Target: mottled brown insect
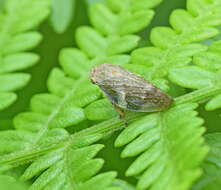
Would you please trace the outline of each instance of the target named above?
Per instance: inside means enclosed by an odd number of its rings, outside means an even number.
[[[123,115],[123,109],[130,110],[138,112],[154,112],[163,110],[169,107],[172,102],[172,98],[166,94],[161,90],[150,83],[141,77],[130,72],[119,66],[112,64],[103,64],[94,67],[91,71],[91,81],[100,87],[104,93],[110,100],[122,117]]]

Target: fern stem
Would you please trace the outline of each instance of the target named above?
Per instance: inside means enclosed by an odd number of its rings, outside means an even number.
[[[89,128],[76,133],[72,135],[68,139],[68,140],[55,144],[40,149],[38,148],[30,150],[30,149],[18,152],[19,153],[12,153],[1,157],[0,160],[0,168],[4,166],[6,164],[11,165],[10,167],[12,168],[25,163],[28,161],[32,161],[35,157],[39,156],[48,152],[56,149],[65,147],[65,145],[70,144],[72,140],[81,136],[86,136],[96,134],[101,134],[105,136],[117,130],[121,129],[125,126],[125,122],[121,119],[118,117],[116,117],[109,120],[100,123]],[[136,120],[146,114],[147,113],[129,113],[127,121],[130,122]]]
[[[124,121],[116,117],[93,126],[87,129],[81,131],[72,135],[74,137],[86,135],[99,134],[105,134],[110,133],[123,128],[125,126]],[[215,86],[211,86],[202,89],[196,90],[192,92],[176,98],[175,99],[174,105],[177,105],[191,102],[195,102],[199,103],[204,101],[205,100],[210,97],[218,94],[221,93],[221,87],[219,86],[213,87]],[[128,118],[127,120],[129,123],[143,116],[148,113],[130,113],[132,114],[128,114]]]
[[[38,148],[30,150],[25,150],[17,153],[13,153],[5,156],[0,157],[0,165],[2,166],[6,164],[11,165],[9,164],[13,164],[14,165],[10,167],[14,167],[22,164],[33,159],[38,156],[46,153],[49,151],[64,147],[64,144],[71,143],[73,139],[83,136],[86,136],[96,134],[101,134],[105,136],[108,134],[113,133],[113,132],[124,128],[125,126],[125,121],[124,121],[118,117],[116,117],[103,122],[102,122],[91,127],[76,133],[72,135],[65,141],[46,147],[40,149]],[[206,99],[210,97],[218,94],[221,93],[221,87],[219,86],[215,86],[217,87],[211,86],[213,87],[208,87],[194,91],[185,95],[175,98],[174,106],[175,105],[177,105],[192,102],[201,102]],[[148,113],[129,113],[127,116],[127,122],[130,123],[134,121],[147,114]]]
[[[175,102],[174,105],[176,105],[192,102],[197,102],[199,103],[203,101],[212,96],[214,96],[221,93],[221,87],[219,86],[209,86],[211,87],[207,87],[197,90],[196,90],[192,92],[179,97],[175,98]]]
[[[48,152],[56,149],[64,147],[63,146],[63,142],[59,142],[61,143],[54,144],[40,149],[38,148],[30,150],[31,149],[24,150],[16,153],[12,153],[1,157],[0,160],[0,172],[2,167],[4,168],[5,165],[11,165],[7,167],[11,168],[16,167],[16,166],[21,165],[28,162],[32,161],[34,158],[44,154]]]
[[[72,136],[90,135],[95,134],[108,134],[120,129],[124,128],[125,126],[125,121],[119,118],[120,117],[116,117],[111,119],[100,123],[91,127],[74,134]],[[127,122],[129,123],[136,120],[141,117],[147,114],[148,113],[140,113],[136,112],[138,113],[129,113],[127,116]]]

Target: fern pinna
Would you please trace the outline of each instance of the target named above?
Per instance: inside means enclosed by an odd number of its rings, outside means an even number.
[[[135,2],[125,8],[124,4],[117,1],[109,1],[106,5],[102,4],[96,4],[90,8],[90,17],[94,28],[86,26],[80,27],[76,34],[76,39],[81,50],[72,48],[62,50],[60,57],[61,66],[63,70],[56,68],[51,72],[48,81],[48,87],[49,93],[35,95],[31,100],[30,111],[19,114],[14,118],[14,125],[17,130],[1,131],[1,152],[6,155],[1,158],[2,167],[2,171],[13,169],[18,163],[18,158],[23,163],[32,162],[19,179],[26,181],[30,179],[36,178],[30,188],[33,189],[102,189],[120,189],[117,185],[111,184],[116,175],[115,171],[97,174],[103,164],[103,160],[93,158],[103,146],[101,145],[89,145],[100,139],[103,135],[103,133],[83,135],[78,134],[70,135],[64,128],[75,125],[76,126],[87,119],[84,112],[83,107],[96,100],[102,95],[99,89],[91,84],[87,76],[91,66],[104,62],[111,62],[120,64],[129,63],[130,55],[122,54],[130,51],[137,46],[139,37],[132,34],[144,28],[150,21],[154,13],[150,8],[156,6],[160,1],[149,3],[145,1],[141,5]],[[106,22],[106,30],[100,27]],[[109,31],[109,29],[114,29],[114,31]],[[127,24],[132,23],[132,26]]]
[[[42,37],[40,33],[32,30],[37,26],[46,18],[49,13],[50,0],[8,0],[4,2],[5,7],[1,14],[0,33],[1,48],[0,52],[1,56],[0,71],[0,110],[4,109],[13,103],[17,98],[16,94],[13,92],[23,87],[27,84],[30,79],[30,75],[26,73],[17,72],[32,66],[39,60],[39,56],[34,53],[26,52],[36,46],[40,42]]]
[[[195,190],[203,190],[210,189],[217,190],[219,189],[221,184],[220,177],[220,162],[221,158],[220,151],[220,145],[221,147],[220,141],[221,133],[219,132],[215,132],[217,133],[212,133],[205,135],[205,138],[207,143],[210,147],[210,151],[207,157],[202,166],[204,171],[203,175],[202,176],[199,181],[197,181],[196,185],[195,183],[192,189]]]
[[[220,32],[215,27],[221,24],[221,17],[219,13],[221,9],[221,4],[219,0],[208,1],[204,0],[187,0],[187,10],[175,10],[170,17],[170,23],[172,27],[157,27],[152,30],[150,38],[153,46],[134,49],[138,46],[139,36],[134,34],[143,29],[149,24],[154,14],[153,8],[159,4],[162,0],[128,0],[124,1],[114,0],[108,0],[104,3],[95,3],[89,7],[89,16],[92,26],[80,26],[76,32],[76,41],[79,48],[66,48],[62,50],[59,57],[61,68],[54,68],[50,74],[47,83],[49,92],[35,95],[31,100],[29,112],[18,114],[14,119],[15,130],[0,131],[0,150],[1,154],[0,163],[0,169],[3,174],[9,175],[14,168],[23,164],[27,166],[18,180],[31,182],[30,189],[86,190],[90,188],[95,190],[146,189],[159,190],[163,189],[174,190],[188,190],[196,179],[201,175],[200,165],[208,151],[202,136],[204,132],[203,121],[196,110],[198,103],[213,97],[206,106],[207,111],[220,108],[219,98],[220,100],[221,87],[219,83],[219,59],[220,55],[218,41],[209,47],[200,42],[215,36]],[[91,67],[106,62],[120,65],[131,71],[139,74],[164,90],[171,93],[171,87],[186,91],[181,87],[198,89],[187,94],[176,98],[171,108],[160,113],[146,114],[128,113],[129,126],[122,131],[115,142],[115,146],[125,146],[122,152],[122,157],[135,157],[126,172],[126,176],[134,176],[137,181],[136,188],[120,180],[116,180],[116,172],[99,172],[105,160],[95,157],[104,146],[96,142],[117,130],[124,128],[124,122],[120,120],[110,103],[102,95],[99,89],[90,83],[88,76]],[[72,133],[69,127],[78,128],[79,131]],[[174,97],[179,93],[173,93]],[[192,75],[197,75],[197,79]],[[200,180],[204,181],[204,176]]]

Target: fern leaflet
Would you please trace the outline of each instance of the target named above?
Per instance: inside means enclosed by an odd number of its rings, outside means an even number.
[[[26,85],[30,79],[30,74],[16,72],[32,66],[39,60],[39,56],[34,53],[25,52],[35,47],[40,41],[42,37],[38,32],[32,31],[35,27],[39,25],[46,17],[49,13],[50,0],[6,0],[4,4],[5,4],[4,12],[1,13],[0,36],[0,50],[1,59],[0,68],[0,110],[4,109],[10,105],[15,101],[17,97],[14,91],[18,90]]]
[[[170,80],[179,85],[183,87],[195,89],[203,89],[208,87],[216,89],[218,87],[220,87],[220,76],[221,66],[220,62],[221,58],[221,50],[220,45],[221,41],[217,41],[212,44],[206,52],[200,53],[195,55],[193,59],[193,61],[194,65],[187,66],[182,68],[172,69],[169,74],[169,76]],[[206,110],[213,110],[217,109],[221,107],[220,100],[221,95],[219,93],[218,95],[211,99],[206,105]]]
[[[174,107],[163,113],[148,115],[133,123],[120,134],[115,143],[116,146],[121,146],[126,145],[122,153],[122,157],[127,157],[138,156],[138,157],[127,170],[126,175],[129,176],[139,176],[137,189],[147,189],[148,187],[152,190],[166,189],[170,190],[175,189],[184,190],[188,189],[193,182],[201,173],[199,169],[197,168],[207,152],[207,147],[202,146],[203,140],[201,136],[205,129],[201,127],[203,120],[197,117],[197,112],[193,110],[197,107],[197,104],[185,104]]]
[[[170,17],[170,21],[171,27],[158,27],[154,28],[151,32],[150,39],[154,46],[150,47],[146,47],[134,50],[132,54],[132,63],[138,65],[144,65],[148,70],[146,78],[152,81],[161,88],[161,83],[165,83],[165,81],[169,71],[174,68],[182,67],[191,64],[192,56],[198,53],[205,51],[207,48],[207,46],[195,42],[206,40],[218,34],[219,30],[214,27],[221,24],[221,17],[219,13],[221,9],[221,4],[219,0],[210,1],[202,0],[187,0],[187,10],[182,10],[182,9],[173,11]]]
[[[76,35],[78,44],[81,50],[72,48],[64,49],[60,55],[60,62],[63,69],[55,68],[52,70],[47,83],[49,93],[35,95],[31,100],[30,111],[19,114],[14,118],[14,125],[17,130],[0,131],[1,140],[0,145],[0,152],[5,155],[0,159],[1,166],[1,170],[5,171],[17,166],[17,164],[23,164],[31,161],[32,162],[27,168],[21,178],[25,181],[30,179],[34,181],[30,189],[70,189],[86,189],[91,188],[98,189],[119,190],[118,186],[111,184],[116,175],[115,172],[97,174],[103,164],[103,160],[99,159],[92,159],[101,148],[101,145],[89,145],[104,136],[101,131],[96,135],[76,136],[75,134],[71,136],[64,128],[75,125],[75,126],[84,121],[88,121],[85,115],[83,108],[87,105],[100,98],[101,94],[100,90],[89,82],[88,77],[88,72],[91,66],[101,63],[104,61],[109,61],[120,64],[124,64],[129,63],[130,57],[124,54],[137,46],[139,37],[132,34],[144,28],[150,21],[153,15],[152,8],[161,1],[155,0],[147,4],[145,0],[140,1],[144,5],[128,0],[128,7],[124,9],[124,5],[115,0],[110,0],[107,5],[101,4],[97,4],[93,5],[90,17],[95,28],[83,26],[79,28]],[[110,33],[99,29],[100,23],[106,22],[110,15],[114,20],[109,23],[111,28],[119,28],[115,31],[110,31]],[[122,25],[119,21],[133,24],[133,30],[127,25]],[[102,15],[104,10],[108,10],[107,15]],[[102,130],[96,125],[94,129]],[[77,157],[77,153],[82,156]],[[120,122],[117,120],[116,125]]]
[[[78,140],[69,138],[65,143],[63,147],[52,151],[36,159],[28,168],[21,177],[22,180],[32,179],[34,176],[39,178],[31,185],[30,189],[36,190],[45,189],[61,189],[68,190],[70,189],[85,190],[89,189],[100,190],[108,188],[116,175],[116,172],[111,172],[101,173],[96,175],[101,168],[103,164],[103,159],[95,159],[93,158],[97,153],[103,146],[98,144],[88,146],[90,137],[87,136],[87,139],[79,138]],[[92,141],[89,143],[91,143],[98,138],[91,137]],[[84,147],[78,147],[83,145],[81,141],[88,143],[83,143]]]
[[[221,133],[209,133],[211,134],[207,134],[205,137],[207,143],[210,147],[210,151],[206,159],[203,164],[203,169],[204,173],[200,179],[198,181],[193,187],[192,190],[209,190],[207,189],[218,190],[220,187],[221,183],[220,178],[221,180],[221,164],[220,159],[221,161],[220,146],[221,146],[220,141],[221,137]]]

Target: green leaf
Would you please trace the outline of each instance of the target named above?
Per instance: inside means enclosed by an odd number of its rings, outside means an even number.
[[[170,72],[169,77],[171,81],[183,87],[190,88],[204,88],[208,86],[212,86],[215,82],[216,78],[216,76],[213,72],[207,71],[198,67],[194,66],[190,66],[188,67],[173,69],[171,69]]]
[[[6,140],[1,142],[0,147],[2,148],[1,152],[14,152],[22,150],[25,146],[26,150],[32,150],[34,146],[39,146],[44,147],[44,146],[60,142],[67,138],[67,132],[60,128],[65,128],[74,125],[76,125],[86,119],[82,107],[92,102],[100,97],[100,92],[96,86],[92,85],[89,81],[82,78],[77,82],[70,78],[66,77],[62,71],[58,69],[54,69],[51,74],[48,81],[48,87],[52,93],[47,93],[35,95],[31,100],[31,110],[28,112],[19,114],[15,117],[14,122],[15,128],[18,130],[14,131],[8,131],[9,136]],[[23,131],[27,133],[27,139],[21,139],[15,135]],[[9,139],[14,138],[14,134],[15,136],[14,142]],[[56,85],[59,84],[60,86]]]
[[[209,111],[215,110],[216,109],[221,108],[221,94],[220,94],[216,96],[206,104],[205,109]]]
[[[143,29],[149,24],[153,17],[154,13],[154,11],[149,9],[153,6],[159,3],[160,2],[152,1],[152,5],[145,5],[145,9],[138,4],[134,1],[131,2],[127,1],[132,4],[131,5],[131,6],[123,8],[124,4],[119,3],[115,1],[108,1],[110,8],[101,3],[97,3],[90,7],[90,19],[92,23],[92,25],[104,35],[109,35],[114,34],[125,35],[135,33]],[[122,10],[122,14],[116,14],[110,9],[116,10],[121,12]],[[134,11],[132,12],[128,11],[124,11],[121,9],[131,9]]]
[[[114,109],[113,105],[106,99],[102,99],[97,101],[96,101],[92,103],[85,108],[85,113],[86,117],[90,120],[106,120],[118,115]]]
[[[126,176],[139,176],[137,187],[139,189],[146,189],[151,186],[151,189],[166,189],[171,190],[176,189],[183,190],[187,190],[190,186],[200,175],[199,165],[205,156],[207,149],[203,144],[203,140],[201,136],[205,129],[201,127],[203,120],[197,117],[197,113],[193,110],[198,106],[195,104],[186,104],[177,106],[163,113],[147,115],[141,119],[131,124],[120,134],[115,143],[116,146],[121,146],[126,145],[122,153],[122,157],[138,156],[126,172]],[[178,121],[177,118],[181,118]]]
[[[218,53],[211,51],[210,52],[211,47],[210,46],[209,51],[203,52],[196,55],[195,55],[193,60],[194,64],[195,64],[200,67],[213,72],[216,72],[221,69],[221,55]]]
[[[210,150],[209,155],[208,155],[206,160],[212,163],[213,163],[220,168],[221,168],[221,162],[220,157],[221,159],[221,153],[220,149],[221,145],[221,134],[219,133],[213,133],[206,135],[206,141],[210,148]]]
[[[117,26],[118,19],[117,15],[112,12],[105,4],[100,3],[96,3],[92,5],[89,10],[90,20],[93,26],[102,33],[102,34],[107,35],[113,34],[117,32],[116,30]]]
[[[195,190],[218,190],[220,189],[221,181],[221,148],[221,133],[212,133],[205,136],[206,137],[206,141],[210,148],[210,151],[203,165],[204,174],[203,175],[193,187],[192,189]]]
[[[149,78],[158,79],[168,75],[169,71],[174,68],[181,67],[188,65],[191,61],[190,57],[197,53],[201,52],[206,50],[206,47],[202,45],[198,44],[187,44],[189,45],[180,46],[171,51],[163,51],[162,49],[154,47],[148,47],[137,49],[136,50],[132,52],[132,63],[135,65],[139,65],[141,64],[148,67],[149,71],[147,74]],[[165,34],[159,34],[161,36]],[[164,58],[166,59],[161,59]]]
[[[17,181],[12,177],[7,175],[0,175],[0,188],[3,189],[7,189],[22,190],[26,190],[28,189],[27,185]]]
[[[102,36],[94,29],[90,27],[84,26],[79,28],[78,28],[76,32],[76,38],[78,45],[88,56],[92,58],[96,56],[101,54],[101,55],[105,54],[105,50],[107,45],[106,39]]]
[[[123,190],[135,190],[135,187],[125,181],[119,179],[115,179],[113,183],[114,186],[118,186],[119,187]]]
[[[65,96],[65,95],[73,85],[76,82],[73,79],[66,77],[64,72],[61,70],[57,68],[54,68],[51,72],[49,76],[47,84],[48,86],[49,91],[58,96],[61,97]]]
[[[140,10],[145,9],[143,10],[153,8],[160,4],[162,1],[163,0],[153,0],[149,1],[143,0],[136,1],[138,0],[133,0],[132,3],[132,10],[135,10],[142,9]]]
[[[8,21],[6,17],[6,19],[3,21],[7,22],[13,18],[12,15],[17,15],[19,19],[15,19],[11,22],[9,27],[10,33],[18,33],[26,31],[34,28],[38,25],[48,16],[49,12],[50,1],[48,0],[21,0],[23,1],[18,0],[14,1],[15,0],[7,0],[5,5],[5,9],[9,16]],[[4,22],[2,23],[4,26]]]
[[[92,190],[102,190],[106,187],[112,184],[111,183],[113,180],[115,176],[116,178],[116,173],[112,172],[110,172],[108,173],[100,174],[96,176],[89,180],[78,189],[81,190],[86,190],[90,188]]]
[[[50,18],[51,24],[55,32],[60,33],[58,34],[65,32],[66,28],[67,29],[71,22],[73,18],[75,6],[75,0],[52,0],[52,13]]]
[[[22,70],[30,67],[36,64],[36,63],[39,59],[39,58],[36,54],[32,53],[19,53],[15,54],[11,54],[7,56],[5,56],[2,60],[2,62],[0,66],[0,74],[3,73],[12,72]]]
[[[130,61],[130,56],[126,54],[118,54],[120,55],[116,55],[108,56],[103,58],[99,58],[95,59],[90,62],[91,66],[104,63],[110,63],[120,65],[128,64]]]
[[[17,73],[15,74],[4,74],[0,75],[0,92],[5,92],[14,91],[19,89],[23,87],[28,83],[30,79],[30,75],[28,74],[21,73]]]
[[[86,55],[81,51],[79,49],[69,48],[64,48],[66,49],[62,49],[59,56],[60,63],[63,69],[68,75],[72,77],[77,78],[84,75],[89,69],[89,65],[87,64],[88,60]]]
[[[220,7],[220,1],[215,1],[211,2],[198,0],[189,0],[187,3],[187,10],[179,9],[173,11],[170,17],[170,21],[171,27],[156,27],[151,30],[150,39],[154,47],[148,47],[135,50],[132,54],[132,62],[135,64],[143,64],[149,67],[148,77],[152,82],[156,79],[162,78],[166,78],[170,70],[174,68],[174,69],[189,65],[192,59],[192,56],[204,51],[208,48],[200,44],[193,43],[208,39],[217,35],[220,32],[214,27],[221,24],[221,16],[219,15]]]
[[[7,54],[11,53],[15,53],[23,51],[26,51],[31,49],[37,46],[42,39],[42,37],[40,33],[36,32],[25,32],[27,33],[23,33],[16,35],[10,39],[10,40],[4,49],[4,53]]]
[[[0,109],[2,110],[6,108],[15,102],[16,96],[13,92],[24,87],[28,83],[30,79],[30,75],[23,73],[15,73],[18,71],[26,69],[36,64],[39,60],[39,56],[33,53],[24,52],[32,49],[38,45],[42,38],[39,32],[33,31],[48,15],[50,6],[50,0],[6,0],[4,3],[4,8],[0,15],[1,20],[0,25],[0,88],[0,92],[8,92],[1,95],[1,104]]]
[[[0,131],[0,137],[2,140],[0,144],[1,160],[1,171],[12,169],[18,165],[27,164],[20,180],[31,181],[31,185],[30,189],[38,190],[43,189],[49,190],[54,189],[73,189],[86,190],[90,189],[101,190],[105,189],[110,190],[121,190],[113,182],[116,176],[116,172],[108,172],[102,173],[100,170],[104,163],[103,159],[94,158],[102,146],[97,144],[91,145],[101,139],[104,135],[102,132],[102,125],[93,127],[98,133],[88,133],[83,131],[72,135],[67,132],[64,128],[68,127],[68,131],[80,130],[85,126],[81,124],[85,122],[89,125],[94,122],[88,121],[89,116],[94,118],[99,116],[92,112],[94,108],[93,104],[101,97],[101,91],[89,81],[88,74],[92,66],[106,62],[122,65],[130,63],[130,56],[126,54],[138,45],[139,36],[132,34],[145,28],[152,18],[153,10],[149,9],[160,2],[157,0],[146,7],[145,11],[142,7],[134,9],[133,7],[136,3],[127,0],[128,7],[122,9],[117,13],[110,3],[94,5],[97,11],[92,13],[89,17],[94,27],[88,26],[81,26],[76,31],[76,42],[79,48],[70,48],[63,50],[59,57],[62,68],[54,68],[49,75],[47,82],[48,92],[34,95],[31,99],[30,107],[27,112],[19,114],[13,119],[15,130]],[[23,0],[18,9],[23,22],[12,21],[17,26],[11,31],[1,35],[4,39],[0,45],[2,47],[9,42],[11,43],[10,35],[16,36],[23,33],[27,34],[29,30],[38,25],[49,12],[49,1],[37,0]],[[35,36],[18,36],[17,40],[21,42],[25,38],[30,39],[30,43],[16,47],[14,43],[10,45],[7,51],[12,52],[16,55],[29,48],[38,41]],[[30,58],[25,58],[30,61],[20,63],[18,67],[7,67],[5,70],[15,71],[31,65]],[[104,10],[109,10],[110,14],[116,17],[115,23],[109,22],[105,23],[107,18],[102,16]],[[14,6],[19,5],[19,3],[8,0],[7,9],[11,14],[15,14]],[[110,115],[107,109],[101,119]],[[33,22],[27,20],[28,15],[33,17]],[[120,123],[117,118],[113,118],[113,122]],[[104,23],[106,24],[104,28],[99,27]],[[111,34],[107,29],[114,29]],[[113,116],[117,113],[112,110]],[[78,129],[71,129],[72,126]],[[47,9],[42,8],[47,5]],[[124,23],[128,22],[131,26]],[[7,57],[11,53],[7,53]]]
[[[103,160],[101,159],[94,158],[99,151],[103,148],[103,145],[99,145],[99,144],[87,146],[80,148],[73,146],[76,142],[76,140],[71,142],[71,138],[66,142],[70,142],[67,146],[50,152],[36,159],[25,171],[21,178],[24,182],[25,181],[39,175],[40,172],[42,174],[35,180],[30,189],[34,189],[39,190],[43,188],[46,189],[74,189],[72,188],[81,189],[87,189],[90,187],[94,189],[102,189],[111,186],[112,182],[116,175],[116,172],[110,172],[97,174],[101,168],[103,164]],[[84,140],[83,138],[79,138],[77,143],[80,141]]]
[[[17,97],[16,94],[12,93],[2,92],[0,94],[0,110],[2,110],[6,108],[12,104],[12,103],[16,101]]]
[[[107,49],[108,55],[120,54],[126,52],[130,51],[130,50],[135,48],[137,46],[139,39],[139,37],[134,35],[126,35],[126,36],[119,38],[118,38],[111,40],[110,45],[109,43],[109,48]]]
[[[220,65],[221,55],[220,41],[217,41],[210,46],[206,52],[202,52],[195,55],[194,54],[193,62],[196,66],[189,65],[191,66],[186,66],[182,68],[170,69],[169,74],[169,79],[176,84],[186,88],[191,88],[202,89],[206,88],[210,86],[215,88],[220,85],[220,73],[221,69]],[[206,105],[206,110],[213,110],[217,109],[221,107],[220,102],[220,94],[209,100],[209,101]]]
[[[144,10],[142,11],[138,11],[132,14],[124,15],[123,14],[122,19],[120,23],[118,24],[120,25],[119,32],[122,35],[128,34],[135,33],[141,30],[142,29],[144,29],[146,25],[150,24],[150,22],[152,19],[154,15],[154,11],[152,10]]]
[[[111,55],[128,52],[135,48],[138,44],[139,37],[134,35],[129,35],[139,31],[145,28],[150,22],[153,16],[154,12],[150,8],[155,5],[159,3],[159,1],[154,1],[148,5],[145,5],[146,9],[141,8],[139,4],[126,0],[129,6],[125,6],[123,9],[124,4],[119,3],[114,0],[110,0],[107,4],[103,3],[96,3],[92,5],[89,9],[89,17],[92,24],[95,27],[93,28],[85,26],[78,28],[76,34],[76,39],[77,43],[82,50],[86,53],[89,58],[95,58],[100,56],[104,56]],[[133,8],[134,5],[137,8]],[[117,10],[118,14],[115,14]]]

